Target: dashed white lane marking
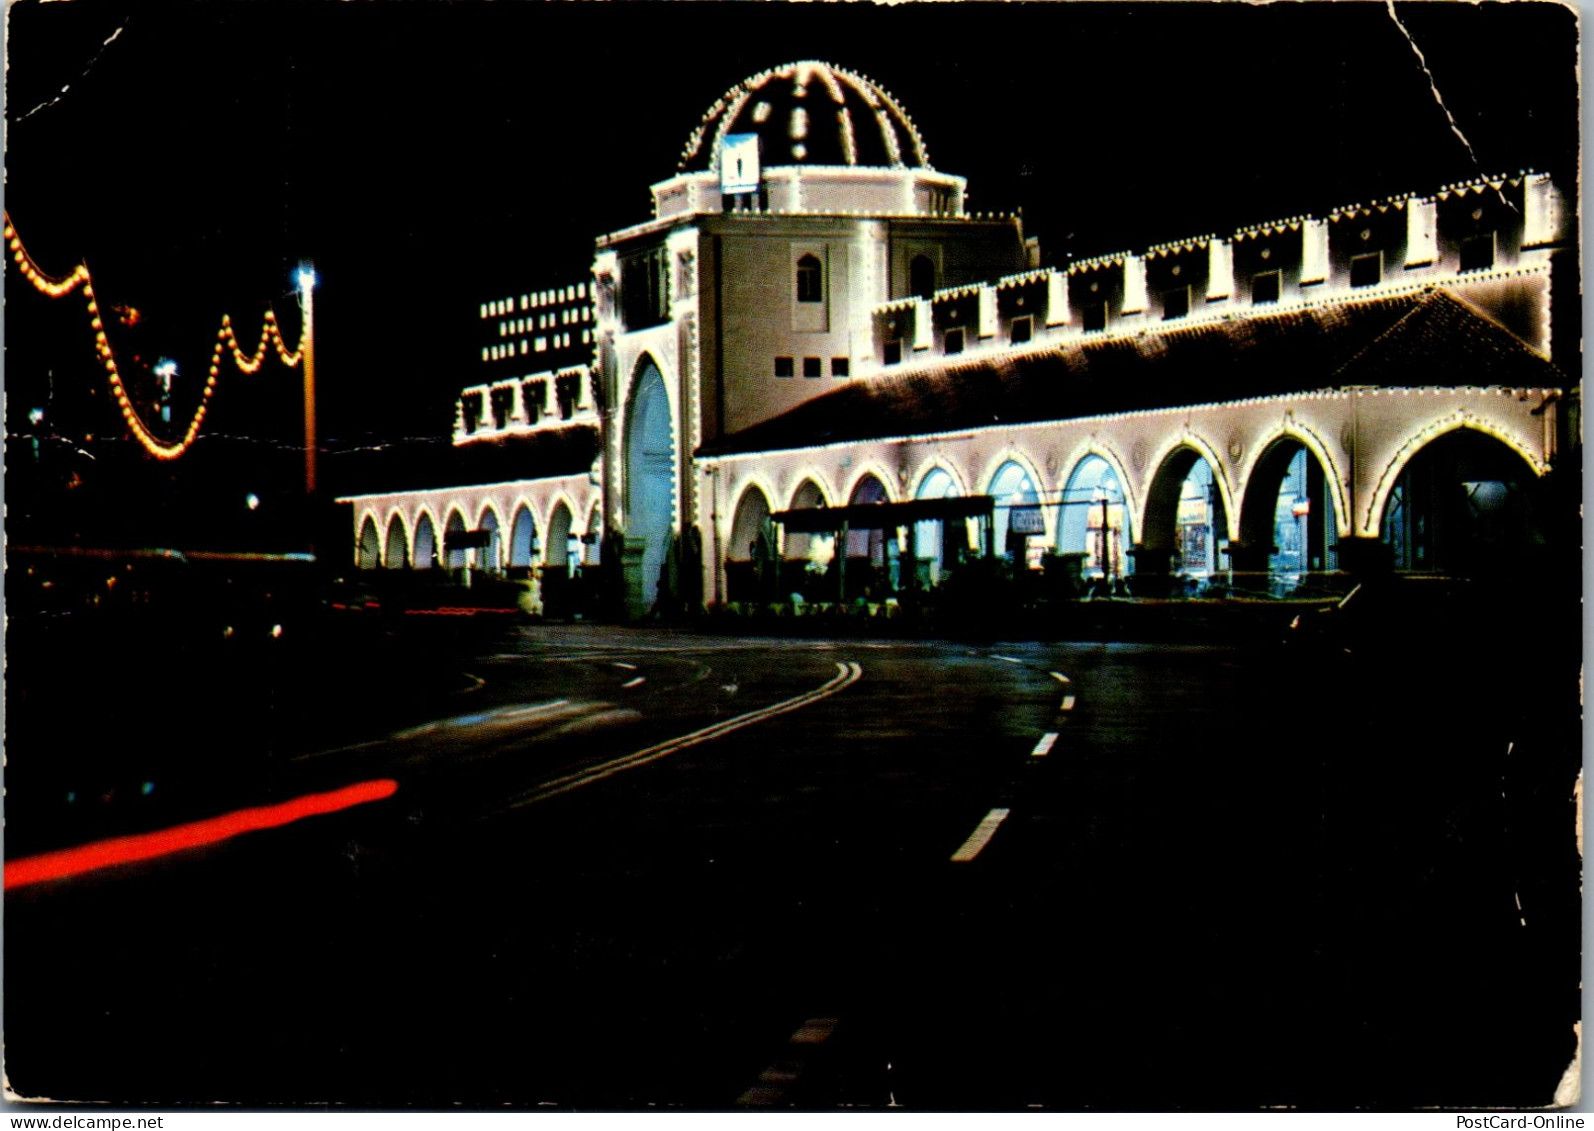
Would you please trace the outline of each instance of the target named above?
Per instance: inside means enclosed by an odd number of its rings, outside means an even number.
[[[1060,710],[1065,712],[1073,710],[1077,700],[1074,695],[1066,695],[1063,700],[1060,706]]]
[[[657,760],[681,750],[797,709],[835,694],[861,678],[862,666],[850,662],[836,662],[837,674],[818,688],[758,710],[749,712],[633,753],[615,758],[580,771],[552,779],[514,799],[497,811],[501,813],[559,795]]]
[[[952,862],[965,862],[972,861],[990,840],[999,826],[1009,814],[1010,810],[1005,808],[997,808],[991,810],[981,821],[974,831],[957,851],[950,858]]]
[[[1057,732],[1048,732],[1041,737],[1032,751],[1032,757],[1043,757],[1049,753],[1059,736]]]
[[[992,654],[992,658],[1004,662],[1017,665],[1023,662],[1022,660],[1004,655]]]
[[[822,1017],[807,1020],[789,1036],[786,1054],[766,1068],[759,1076],[757,1082],[746,1090],[735,1103],[738,1107],[762,1107],[778,1103],[785,1095],[787,1088],[798,1080],[807,1066],[809,1050],[824,1043],[834,1032],[838,1021],[834,1018]]]
[[[634,664],[622,661],[612,661],[613,666],[627,670],[635,671],[638,667]]]
[[[1071,681],[1067,675],[1057,671],[1051,671],[1049,674],[1061,683],[1067,685],[1071,683]]]
[[[646,681],[646,677],[641,677],[639,676],[626,682],[621,685],[622,688],[630,688],[638,686]]]

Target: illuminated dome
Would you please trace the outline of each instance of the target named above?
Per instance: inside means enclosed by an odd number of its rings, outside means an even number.
[[[714,170],[726,135],[758,134],[762,163],[767,166],[797,165],[931,168],[921,136],[897,101],[868,78],[820,61],[790,63],[761,73],[734,86],[711,106],[685,145],[678,167],[681,172]]]

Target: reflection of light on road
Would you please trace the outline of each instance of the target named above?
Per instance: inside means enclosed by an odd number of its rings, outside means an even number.
[[[652,762],[683,749],[711,740],[747,726],[793,711],[834,694],[857,681],[863,675],[861,666],[851,661],[836,663],[837,675],[818,688],[762,709],[750,712],[631,754],[609,760],[584,770],[551,780],[519,797],[503,808],[503,812],[562,794],[627,770]]]
[[[1041,737],[1032,751],[1032,756],[1041,757],[1049,753],[1059,736],[1057,732],[1048,732]]]
[[[1066,711],[1072,711],[1077,701],[1075,696],[1068,695],[1064,697],[1059,710]]]
[[[379,778],[328,792],[307,795],[279,804],[238,810],[228,814],[149,833],[120,837],[6,863],[4,873],[4,890],[45,881],[71,877],[99,869],[151,859],[194,848],[218,843],[242,834],[277,827],[309,817],[326,814],[389,797],[398,790],[396,781]]]
[[[1060,672],[1053,671],[1048,674],[1061,683],[1065,685],[1069,684],[1071,681],[1067,676]]]
[[[640,685],[646,681],[646,678],[638,676],[626,682],[621,685],[622,688],[632,688]]]

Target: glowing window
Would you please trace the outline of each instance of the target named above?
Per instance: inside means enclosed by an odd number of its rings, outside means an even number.
[[[823,301],[822,266],[819,259],[811,254],[805,254],[798,261],[796,271],[797,301],[807,303],[817,303]]]
[[[1011,325],[1010,334],[1010,343],[1015,344],[1022,344],[1032,341],[1033,322],[1031,317],[1027,316],[1015,319]]]
[[[822,359],[818,357],[803,357],[803,377],[808,378],[820,378],[823,373]]]
[[[842,378],[850,377],[850,359],[845,357],[835,357],[831,359],[831,377]]]
[[[790,378],[795,376],[794,357],[776,357],[774,363],[775,377],[780,378]]]
[[[1251,300],[1253,304],[1269,304],[1279,302],[1281,293],[1281,279],[1280,272],[1276,270],[1255,274],[1252,279]]]
[[[965,337],[964,330],[960,328],[954,328],[947,331],[945,336],[943,353],[947,355],[959,354],[964,351]]]
[[[1376,285],[1381,281],[1382,253],[1377,252],[1352,257],[1350,265],[1350,287],[1367,287]]]

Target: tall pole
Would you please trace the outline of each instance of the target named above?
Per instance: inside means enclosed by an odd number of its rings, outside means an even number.
[[[305,471],[305,491],[308,499],[313,499],[316,491],[317,467],[317,445],[314,331],[314,286],[316,279],[314,269],[307,264],[299,269],[298,276],[303,322],[303,339],[302,352]]]

